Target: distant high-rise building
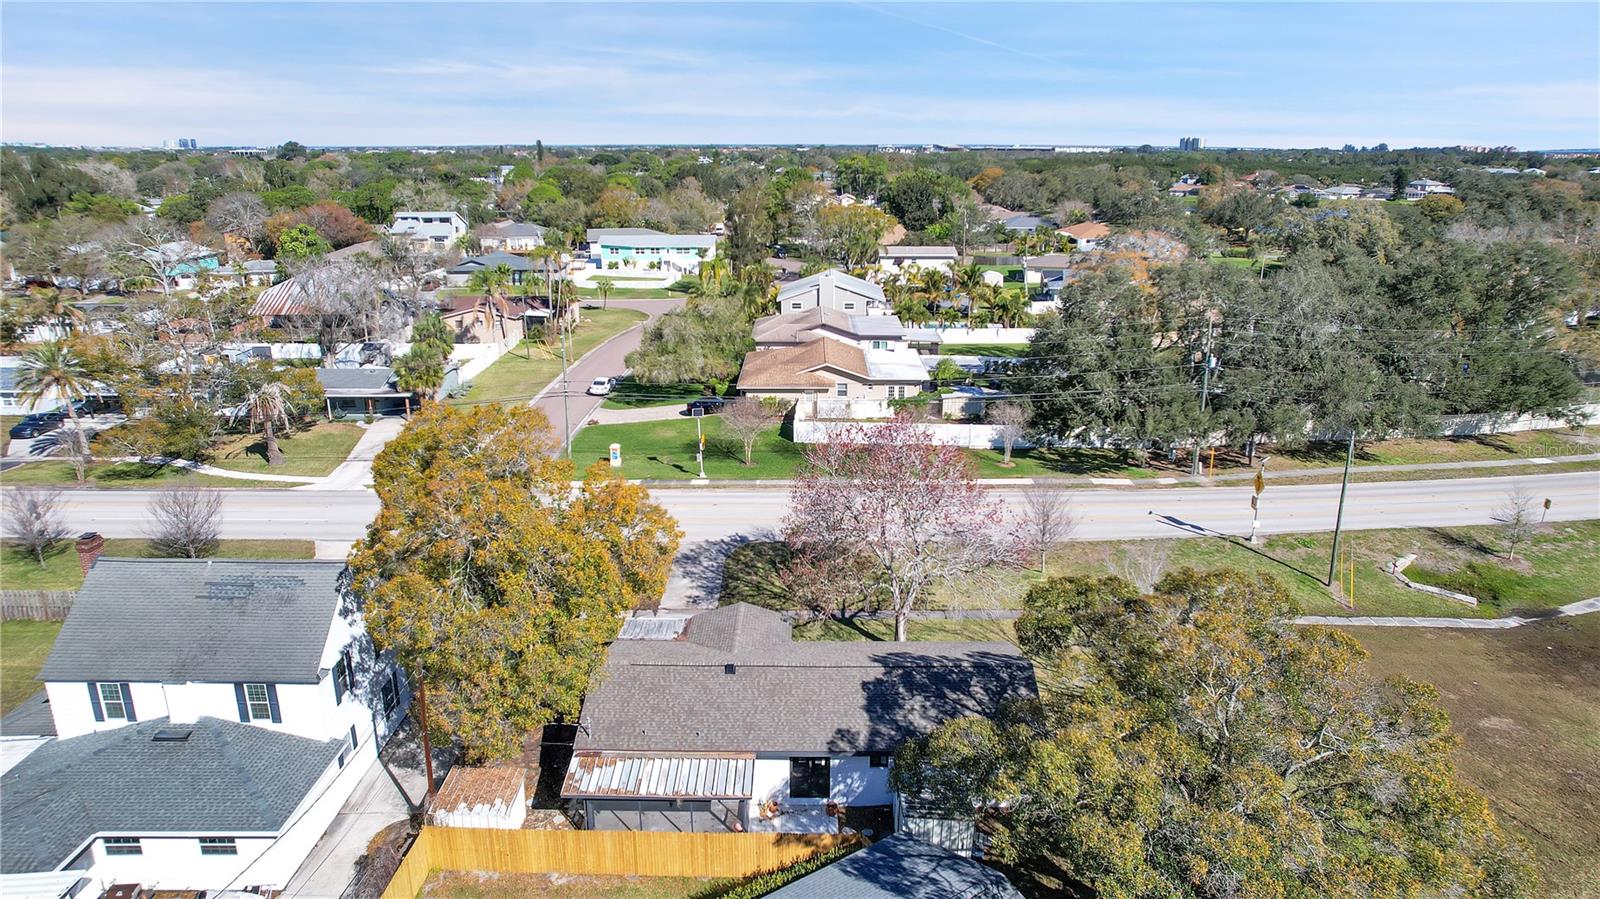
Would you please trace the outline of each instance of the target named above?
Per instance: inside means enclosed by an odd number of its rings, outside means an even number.
[[[1180,139],[1178,147],[1181,151],[1198,151],[1204,148],[1203,139],[1199,137],[1184,137]]]

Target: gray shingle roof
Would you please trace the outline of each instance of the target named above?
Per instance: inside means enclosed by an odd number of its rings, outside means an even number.
[[[1021,899],[1021,894],[998,872],[978,862],[903,834],[889,837],[768,894],[768,899],[1014,899]]]
[[[482,236],[507,238],[514,237],[522,237],[543,238],[547,229],[537,224],[512,222],[487,225],[482,231]]]
[[[382,393],[390,391],[389,384],[393,377],[392,368],[373,366],[369,367],[323,368],[316,369],[316,377],[326,393],[335,396],[344,395],[363,395],[371,393]]]
[[[323,742],[212,717],[189,724],[173,724],[162,718],[110,730],[52,742],[40,747],[0,778],[6,806],[0,825],[0,872],[15,873],[48,870],[63,862],[95,833],[143,836],[174,832],[218,834],[277,833],[339,752],[341,741]],[[154,741],[157,730],[190,730],[188,740],[176,742]]]
[[[745,751],[857,752],[889,751],[955,717],[994,715],[1004,701],[1037,693],[1031,664],[1010,644],[971,642],[795,642],[780,615],[742,603],[694,616],[679,640],[619,640],[612,645],[603,674],[584,702],[576,744],[579,750],[724,752]]]
[[[824,305],[832,305],[834,293],[841,290],[878,303],[886,302],[882,288],[878,285],[836,269],[828,269],[780,286],[777,301],[780,305],[797,296],[822,294]]]
[[[341,600],[342,561],[151,560],[101,558],[89,572],[38,679],[48,681],[167,681],[316,683],[322,651]]]
[[[534,263],[525,257],[503,252],[493,252],[484,255],[467,258],[446,270],[451,274],[468,274],[488,268],[504,265],[513,271],[535,271]]]

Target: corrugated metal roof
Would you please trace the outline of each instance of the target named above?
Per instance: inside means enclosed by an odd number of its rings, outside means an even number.
[[[695,754],[665,755],[580,751],[573,755],[562,789],[563,797],[604,797],[702,799],[747,799],[753,796],[754,754]]]
[[[666,618],[654,617],[652,618],[630,618],[625,620],[619,633],[617,639],[622,640],[674,640],[683,633],[688,617],[674,617]]]

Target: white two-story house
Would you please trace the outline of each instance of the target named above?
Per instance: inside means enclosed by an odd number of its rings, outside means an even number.
[[[400,211],[395,214],[395,218],[388,230],[389,235],[396,237],[405,237],[415,243],[436,251],[447,249],[458,239],[468,233],[468,223],[459,213],[452,211]]]
[[[780,313],[800,312],[809,309],[821,307],[849,314],[884,314],[890,310],[881,286],[835,269],[829,269],[780,286],[775,303]]]
[[[889,776],[895,749],[954,718],[995,715],[1005,702],[1037,695],[1032,665],[1009,643],[794,641],[789,624],[779,614],[742,603],[695,615],[675,634],[668,628],[650,630],[650,639],[619,639],[611,645],[603,674],[584,701],[562,797],[581,802],[584,828],[710,832],[838,832],[838,812],[849,807],[888,807],[894,802]]]
[[[353,791],[406,711],[409,690],[397,665],[376,653],[343,582],[344,563],[312,561],[159,560],[102,558],[91,567],[41,673],[58,739],[35,750],[3,776],[5,812],[0,840],[0,875],[77,871],[92,884],[133,883],[160,889],[282,889]]]

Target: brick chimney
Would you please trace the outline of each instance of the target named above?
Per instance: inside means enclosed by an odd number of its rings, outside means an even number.
[[[75,546],[83,573],[87,574],[103,551],[105,543],[104,537],[97,532],[85,532],[76,541]]]

